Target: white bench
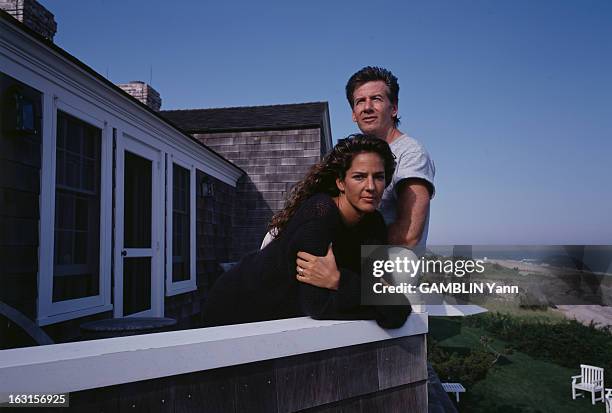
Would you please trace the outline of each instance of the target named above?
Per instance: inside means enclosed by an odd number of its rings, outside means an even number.
[[[576,392],[579,390],[591,392],[592,396],[592,404],[594,405],[596,401],[604,401],[604,368],[581,364],[581,375],[572,376],[572,399],[576,399],[577,396],[582,396],[582,394]],[[601,393],[600,397],[596,397],[597,392]]]
[[[605,397],[606,413],[612,413],[612,388],[605,389],[606,392]]]
[[[462,393],[466,391],[466,390],[462,384],[458,383],[441,383],[444,390],[448,393],[455,393],[457,403],[459,403],[459,393]]]

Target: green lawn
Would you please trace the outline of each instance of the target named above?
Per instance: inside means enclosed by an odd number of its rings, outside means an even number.
[[[569,413],[594,412],[603,413],[606,409],[601,401],[594,406],[590,404],[590,392],[583,399],[571,400],[570,376],[580,373],[577,365],[575,370],[541,360],[537,360],[521,352],[514,351],[502,357],[488,372],[486,378],[478,382],[461,395],[461,400],[458,406],[460,412],[488,413],[493,412],[506,413],[565,412]],[[484,335],[493,338],[492,347],[504,354],[508,343],[498,340],[484,329],[462,326],[462,318],[430,318],[430,334],[445,351],[464,352],[469,349],[479,350],[483,348],[478,339]],[[441,381],[447,381],[446,377],[440,377]]]

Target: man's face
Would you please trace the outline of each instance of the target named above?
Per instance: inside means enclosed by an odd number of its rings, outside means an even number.
[[[394,126],[394,118],[397,114],[397,106],[392,103],[388,96],[388,88],[384,81],[371,81],[358,86],[353,93],[353,108],[352,117],[353,121],[357,123],[361,131],[366,134],[371,134],[384,140]]]

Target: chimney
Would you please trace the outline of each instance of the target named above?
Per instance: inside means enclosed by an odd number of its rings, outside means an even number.
[[[129,94],[143,103],[148,106],[155,111],[159,111],[161,107],[161,98],[158,92],[145,82],[139,81],[132,81],[126,84],[118,84],[119,87]]]
[[[0,8],[8,13],[34,31],[46,38],[52,41],[57,29],[57,25],[54,19],[54,15],[39,3],[35,0],[0,0]]]

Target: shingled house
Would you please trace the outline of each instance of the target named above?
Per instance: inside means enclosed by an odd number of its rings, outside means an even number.
[[[1,101],[0,144],[0,303],[39,326],[57,343],[78,338],[80,325],[90,320],[134,316],[173,317],[186,327],[200,314],[200,306],[210,279],[221,273],[220,262],[230,261],[231,236],[219,232],[210,240],[214,228],[231,228],[236,183],[244,171],[195,139],[173,126],[157,112],[131,96],[58,46],[0,10],[0,97]],[[0,322],[0,349],[28,342],[18,335],[14,316],[11,323]],[[37,2],[25,2],[27,6],[17,16],[26,16],[30,7],[41,7]],[[214,196],[206,189],[215,186]]]
[[[14,18],[0,11],[1,47],[0,97],[3,105],[0,120],[0,260],[0,305],[8,306],[44,330],[56,342],[78,339],[81,325],[87,321],[130,316],[164,316],[176,319],[181,327],[196,327],[205,294],[222,270],[221,263],[237,260],[246,252],[259,246],[272,213],[282,207],[284,193],[332,146],[327,103],[182,111],[158,112],[161,100],[156,91],[142,82],[115,85],[53,43],[49,38],[15,21],[19,18],[36,28],[54,18],[36,2],[14,3]],[[0,323],[0,349],[28,342],[14,323]]]
[[[308,169],[320,159],[332,146],[328,104],[324,102],[245,107],[161,111],[162,116],[244,170],[246,174],[238,181],[236,208],[234,218],[232,257],[237,260],[246,252],[258,248],[266,232],[266,227],[273,213],[282,208],[286,192],[298,181],[303,178]]]

